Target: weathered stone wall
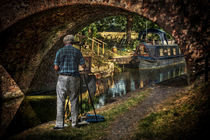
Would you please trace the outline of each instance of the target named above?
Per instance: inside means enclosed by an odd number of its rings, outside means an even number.
[[[50,64],[54,58],[48,58],[48,56],[53,57],[54,53],[50,50],[60,44],[59,43],[61,37],[68,33],[75,33],[90,23],[107,16],[114,15],[128,15],[137,14],[146,18],[158,24],[175,38],[185,56],[188,66],[189,73],[193,76],[202,72],[204,61],[204,57],[209,53],[209,40],[208,36],[209,32],[209,17],[208,10],[209,4],[208,0],[202,0],[200,1],[192,0],[114,0],[62,0],[5,0],[0,2],[0,42],[1,46],[0,51],[0,63],[16,82],[23,92],[26,92],[31,84],[32,80],[35,81],[47,73],[51,67]]]
[[[40,65],[35,74],[33,79],[32,79],[31,83],[27,92],[29,93],[40,92],[40,93],[43,92],[54,90],[55,90],[56,86],[57,78],[57,74],[54,70],[53,67],[54,59],[52,58],[55,58],[55,53],[58,49],[59,48],[57,47],[53,47],[55,48],[51,49],[49,53],[43,59],[43,60]],[[57,50],[55,50],[56,48],[57,48]]]
[[[4,100],[10,99],[22,96],[24,96],[24,95],[18,86],[15,82],[2,66],[0,64],[0,83],[1,83],[0,87],[1,91],[0,89],[1,92],[0,95],[1,93],[0,97]]]

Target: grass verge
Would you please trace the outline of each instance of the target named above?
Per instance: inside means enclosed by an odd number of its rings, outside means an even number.
[[[210,119],[210,107],[209,109],[210,96],[208,92],[210,91],[209,82],[208,84],[204,84],[197,87],[194,87],[189,90],[184,91],[175,95],[177,96],[169,99],[163,104],[159,106],[159,110],[155,113],[152,113],[143,119],[139,121],[138,128],[137,132],[134,135],[132,139],[134,140],[145,139],[159,139],[164,140],[168,139],[173,140],[182,139],[208,139],[209,135],[208,132],[210,124],[209,117]]]
[[[28,130],[16,136],[11,138],[12,139],[28,139],[32,140],[36,139],[43,140],[53,140],[60,139],[64,140],[73,139],[77,139],[87,140],[98,139],[103,136],[106,135],[106,128],[114,121],[117,116],[122,114],[129,110],[129,108],[133,107],[139,103],[143,101],[143,100],[149,93],[149,88],[145,90],[134,93],[127,99],[121,100],[119,101],[106,106],[105,108],[100,111],[97,111],[97,113],[104,116],[106,120],[105,122],[95,123],[90,124],[79,128],[73,128],[70,126],[64,129],[65,130],[57,131],[53,130],[52,128],[54,125],[54,123],[49,123],[45,125]]]

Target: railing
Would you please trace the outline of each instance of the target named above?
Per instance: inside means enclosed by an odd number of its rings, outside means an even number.
[[[106,44],[108,44],[98,39],[93,37],[94,38],[90,38],[82,35],[76,35],[77,39],[78,37],[80,42],[82,38],[83,39],[87,39],[85,41],[86,43],[84,44],[87,44],[87,40],[90,40],[91,42],[91,48],[93,52],[94,50],[95,43],[97,46],[97,55],[100,55],[100,46],[102,46],[102,54],[106,53],[105,52],[105,48],[104,50]]]

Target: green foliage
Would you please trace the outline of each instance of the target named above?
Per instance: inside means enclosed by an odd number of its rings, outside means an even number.
[[[126,28],[127,21],[125,16],[110,16],[96,22],[95,22],[97,26],[99,32],[107,31],[116,32],[123,32],[127,29]]]
[[[97,37],[98,37],[97,34],[99,32],[108,31],[112,31],[112,32],[114,31],[123,32],[125,31],[127,22],[126,21],[126,17],[122,16],[110,16],[95,22],[84,28],[80,31],[82,34],[83,35],[90,38]]]
[[[93,23],[83,29],[81,32],[82,34],[83,35],[87,37],[94,38],[92,37],[97,37],[98,28],[97,27],[96,23]]]
[[[146,29],[147,28],[155,28],[160,29],[160,27],[158,25],[151,21],[146,19],[146,18],[136,15],[134,15],[133,18],[133,25],[132,30],[136,32],[139,32]]]
[[[94,36],[95,37],[97,32],[105,32],[103,31],[110,32],[125,32],[126,30],[127,19],[125,16],[121,16],[122,15],[118,16],[113,16],[107,17],[93,23],[86,27],[81,31],[83,35],[89,36],[90,37]],[[146,19],[146,18],[136,15],[134,15],[133,18],[133,24],[132,31],[139,32],[146,29],[146,27],[149,28],[156,28],[160,29],[160,27],[156,24],[151,21]]]
[[[133,43],[132,48],[133,50],[139,45],[140,41],[139,40],[135,40]]]
[[[120,33],[117,35],[126,31],[127,20],[126,16],[118,15],[120,16],[112,16],[104,18],[91,24],[83,29],[80,33],[85,36],[91,38],[95,37],[100,39],[107,43],[108,45],[105,47],[109,47],[110,50],[113,46],[116,46],[118,48],[128,48],[132,49],[136,48],[136,45],[138,45],[138,38],[131,38],[130,44],[123,40],[126,40],[126,35],[124,39],[121,34],[121,36],[119,39],[118,35],[116,38],[116,35],[112,34],[111,35],[110,39],[104,38],[97,33],[102,32],[109,32]],[[137,34],[141,31],[146,29],[147,28],[152,28],[161,29],[157,24],[143,17],[137,15],[133,15],[132,32],[136,32]],[[150,34],[149,38],[155,38],[155,40],[159,40],[159,36],[151,35]],[[167,36],[169,39],[173,39],[172,38],[168,33]],[[91,42],[92,41],[88,40],[88,43],[91,44]]]
[[[138,131],[133,138],[133,140],[142,139],[159,139],[163,140],[174,139],[201,139],[208,135],[208,129],[210,121],[209,120],[209,105],[208,107],[209,99],[209,95],[208,93],[209,89],[207,85],[205,86],[202,85],[197,88],[192,89],[192,90],[181,93],[165,104],[163,108],[157,112],[149,114],[147,117],[139,121]]]

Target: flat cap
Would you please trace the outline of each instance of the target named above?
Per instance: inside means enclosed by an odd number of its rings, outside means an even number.
[[[63,42],[66,43],[70,43],[74,41],[74,35],[70,34],[71,35],[67,35],[63,38]]]

